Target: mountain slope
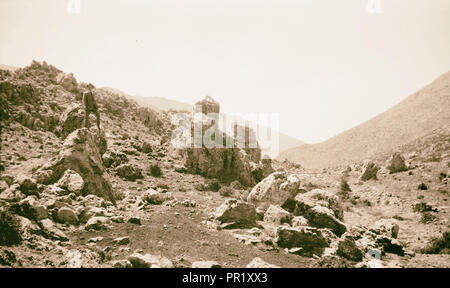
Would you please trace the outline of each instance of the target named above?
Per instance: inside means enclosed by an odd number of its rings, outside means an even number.
[[[395,150],[397,146],[405,144],[429,133],[433,130],[441,127],[450,126],[450,72],[447,72],[421,90],[410,96],[396,106],[356,127],[346,131],[319,144],[305,145],[286,151],[280,155],[279,159],[288,159],[310,168],[321,168],[345,164],[354,161],[358,161]]]

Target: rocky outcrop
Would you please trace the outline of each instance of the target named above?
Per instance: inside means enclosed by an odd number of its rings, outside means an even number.
[[[240,146],[235,142],[238,140],[236,134],[237,126],[235,126],[235,135],[228,135],[216,127],[213,134],[209,135],[210,129],[218,120],[218,114],[220,111],[220,105],[211,98],[208,97],[203,100],[198,102],[195,109],[196,114],[192,117],[192,123],[185,128],[192,131],[183,134],[193,135],[194,136],[181,142],[191,144],[184,148],[185,166],[188,173],[199,174],[208,178],[215,178],[227,183],[237,180],[244,186],[253,186],[267,176],[272,170],[270,161],[261,162],[261,151],[258,145],[249,145],[249,141],[254,132],[248,128],[244,129],[245,135],[243,141],[244,146]],[[214,135],[219,135],[222,143],[215,143]],[[205,142],[211,136],[211,141]],[[201,134],[196,130],[201,129]],[[190,139],[195,139],[192,144]],[[206,115],[210,113],[216,113],[212,115]]]
[[[314,189],[306,193],[296,195],[292,202],[295,205],[283,205],[283,208],[293,213],[297,216],[303,216],[309,220],[306,216],[310,210],[317,206],[321,206],[327,208],[332,211],[332,215],[339,220],[343,221],[343,208],[339,200],[338,196],[332,193],[325,190],[318,189]],[[288,201],[291,202],[291,200]]]
[[[82,191],[82,195],[93,194],[102,197],[115,203],[112,191],[112,187],[109,180],[109,176],[103,167],[101,155],[105,153],[106,149],[106,141],[105,136],[102,131],[97,130],[94,132],[85,128],[81,128],[71,133],[64,142],[62,150],[56,160],[37,171],[36,176],[39,182],[46,184],[50,184],[55,182],[60,179],[63,174],[69,169],[74,171],[80,175],[85,183]]]
[[[64,111],[59,120],[61,124],[57,129],[57,133],[60,137],[64,138],[77,129],[82,128],[84,119],[84,109],[79,103],[73,103]]]

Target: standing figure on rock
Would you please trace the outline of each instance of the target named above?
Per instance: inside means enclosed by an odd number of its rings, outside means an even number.
[[[93,91],[94,85],[90,84],[86,87],[88,87],[88,91],[84,92],[83,95],[83,100],[85,111],[85,127],[89,129],[90,126],[89,119],[90,114],[93,113],[96,117],[97,128],[100,130],[100,116],[98,111],[98,107],[94,97]]]

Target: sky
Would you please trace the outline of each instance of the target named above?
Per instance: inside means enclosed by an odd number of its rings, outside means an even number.
[[[76,0],[0,0],[0,64],[22,67],[30,64],[32,60],[45,61],[68,73],[72,72],[79,81],[90,82],[98,87],[109,86],[137,96],[159,96],[192,104],[209,94],[221,104],[221,113],[278,113],[280,131],[309,143],[320,142],[361,123],[386,110],[426,85],[450,69],[450,0],[168,0],[80,0],[78,7]]]

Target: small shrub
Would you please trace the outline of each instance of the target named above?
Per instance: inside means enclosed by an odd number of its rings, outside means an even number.
[[[447,174],[442,172],[441,174],[440,172],[439,179],[441,181],[446,178],[447,178]]]
[[[150,168],[150,174],[154,177],[160,177],[162,176],[162,172],[160,167],[156,164],[155,165],[151,165]]]
[[[428,186],[424,183],[420,183],[422,184],[419,184],[418,189],[421,190],[428,190]]]
[[[415,212],[421,212],[421,213],[425,212],[429,212],[433,211],[433,207],[424,202],[423,202],[416,204],[413,209],[414,211]]]
[[[368,181],[372,179],[375,180],[377,180],[377,173],[379,170],[380,168],[374,163],[372,162],[368,164],[361,178],[362,181]]]
[[[352,191],[348,183],[345,179],[342,179],[340,185],[341,192],[352,192]]]
[[[221,187],[221,186],[218,181],[214,181],[210,182],[207,186],[207,190],[215,192],[218,192]]]
[[[365,199],[363,202],[363,204],[369,207],[373,206],[372,205],[372,204],[369,200]]]
[[[424,212],[422,216],[421,222],[425,224],[427,224],[433,222],[436,218],[436,216],[435,216],[429,212]]]
[[[425,254],[450,254],[450,231],[446,231],[448,232],[444,232],[442,236],[438,238],[434,238],[429,244],[426,248],[422,249],[421,252]]]
[[[400,221],[404,221],[405,219],[402,217],[398,215],[394,215],[392,218]]]
[[[231,187],[225,186],[224,186],[219,189],[219,193],[220,195],[225,197],[229,197],[233,195],[234,191]]]
[[[12,214],[6,211],[0,211],[0,245],[8,245],[6,246],[19,244],[22,242],[22,238],[20,230],[20,224],[17,218]]]

